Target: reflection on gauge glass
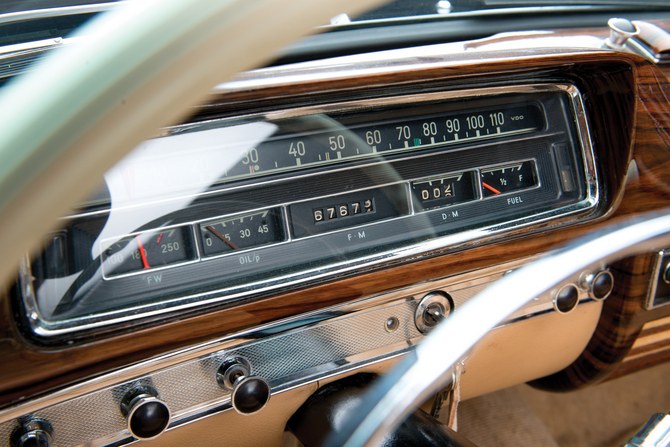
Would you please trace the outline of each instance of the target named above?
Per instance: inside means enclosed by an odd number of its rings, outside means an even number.
[[[286,234],[282,220],[282,208],[278,207],[239,215],[231,216],[205,222],[199,224],[199,231],[201,239],[202,256],[206,257],[228,253],[233,251],[245,249],[282,242],[286,241]]]
[[[535,187],[539,184],[534,160],[529,160],[520,162],[487,168],[481,170],[481,179],[482,193],[485,198],[507,193],[515,192]]]
[[[157,230],[124,237],[116,241],[102,252],[102,259],[103,271],[106,277],[110,277],[162,267],[191,261],[197,258],[191,227],[184,226],[175,228]]]

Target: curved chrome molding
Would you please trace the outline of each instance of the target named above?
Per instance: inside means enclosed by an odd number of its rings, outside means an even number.
[[[551,31],[538,31],[536,32],[506,33],[498,34],[485,39],[368,53],[259,69],[239,74],[231,81],[217,85],[211,93],[219,95],[265,88],[278,88],[304,83],[323,82],[371,76],[387,75],[402,72],[467,66],[485,63],[530,61],[550,54],[555,57],[562,56],[568,58],[586,53],[596,55],[614,52],[601,47],[605,38],[591,35],[557,36]],[[217,102],[201,106],[205,108],[217,105]],[[497,56],[501,52],[505,52],[505,57]]]
[[[125,3],[125,1],[114,1],[116,2],[69,6],[13,12],[12,13],[0,14],[0,24],[23,21],[40,19],[72,15],[96,13],[107,11],[114,9]]]

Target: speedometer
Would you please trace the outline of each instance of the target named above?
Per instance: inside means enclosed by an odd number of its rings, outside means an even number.
[[[447,147],[503,138],[535,132],[544,127],[544,115],[537,104],[529,103],[501,106],[493,108],[469,107],[467,102],[458,106],[466,110],[453,114],[453,104],[422,105],[423,116],[416,118],[407,110],[398,118],[392,113],[376,112],[377,117],[387,115],[387,119],[360,124],[361,114],[341,114],[313,119],[273,121],[278,127],[277,134],[266,141],[251,148],[242,148],[236,153],[230,154],[238,161],[225,171],[219,182],[228,182],[242,178],[263,176],[278,172],[291,171],[396,153],[403,153],[439,147]],[[426,108],[431,108],[431,114],[426,114]],[[297,133],[294,127],[302,127]]]

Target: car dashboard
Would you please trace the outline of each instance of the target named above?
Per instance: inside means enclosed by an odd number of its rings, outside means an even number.
[[[47,431],[56,445],[125,445],[141,440],[157,444],[218,443],[214,426],[225,427],[228,445],[281,445],[287,420],[310,395],[326,384],[359,372],[385,373],[438,325],[490,284],[571,240],[611,224],[668,206],[668,70],[662,59],[669,22],[634,22],[643,31],[634,45],[612,46],[607,26],[497,34],[487,38],[351,55],[256,69],[215,87],[185,122],[161,129],[107,172],[99,188],[59,221],[59,229],[43,237],[40,248],[24,255],[0,308],[3,366],[0,383],[0,445],[14,445],[31,430]],[[526,304],[481,340],[462,362],[468,369],[459,383],[465,399],[524,382],[552,391],[574,390],[668,360],[667,339],[658,337],[670,323],[670,287],[665,246],[648,253],[577,274]],[[236,401],[230,365],[268,384],[268,402],[250,409]],[[131,424],[139,395],[164,403],[168,415],[159,433],[146,433]]]

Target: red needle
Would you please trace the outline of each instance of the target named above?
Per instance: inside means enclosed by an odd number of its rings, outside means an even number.
[[[160,233],[160,234],[156,243],[156,244],[160,244],[161,240],[162,240],[163,236],[164,233]]]
[[[484,182],[482,182],[482,185],[489,190],[496,194],[501,194],[501,192],[489,185]]]
[[[141,240],[139,236],[140,235],[136,236],[136,237],[138,244],[141,257],[144,268],[145,269],[149,269],[150,267],[148,263],[146,258],[146,254]]]

